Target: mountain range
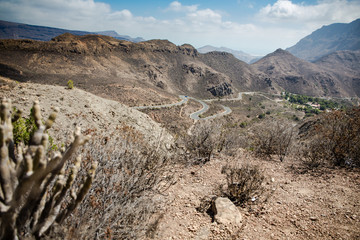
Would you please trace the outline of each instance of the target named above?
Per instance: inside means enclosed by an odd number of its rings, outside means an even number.
[[[130,36],[124,35],[120,35],[114,31],[93,32],[81,31],[77,31],[65,29],[56,28],[40,26],[18,23],[3,21],[0,20],[0,39],[29,39],[43,41],[48,41],[57,36],[66,33],[70,33],[74,35],[100,34],[110,36],[120,40],[125,40],[129,41],[136,42],[144,41],[144,39],[139,37],[135,38],[131,38]]]
[[[295,56],[288,51],[279,49],[252,64],[248,64],[236,58],[233,54],[222,51],[213,51],[203,54],[187,43],[179,47],[166,40],[154,40],[138,42],[132,42],[102,35],[74,35],[70,33],[65,33],[46,41],[41,41],[26,39],[8,39],[0,40],[0,75],[20,81],[29,81],[48,84],[65,85],[69,79],[74,80],[75,86],[104,97],[114,99],[129,105],[154,104],[160,102],[173,101],[181,94],[203,98],[237,96],[237,92],[250,91],[260,91],[272,93],[278,93],[285,90],[294,93],[316,96],[353,97],[360,97],[360,51],[354,51],[346,50],[333,52],[313,62],[309,62]],[[108,35],[117,33],[107,31]]]
[[[360,49],[360,19],[357,19],[348,24],[344,23],[336,23],[326,26],[324,26],[302,39],[295,45],[291,47],[286,49],[288,51],[294,55],[305,60],[310,61],[315,61],[324,56],[328,54],[332,53],[336,51],[349,50],[355,51]]]

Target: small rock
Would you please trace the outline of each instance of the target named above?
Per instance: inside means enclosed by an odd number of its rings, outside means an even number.
[[[275,179],[273,178],[271,178],[271,182],[275,182]]]
[[[317,217],[312,216],[311,215],[310,220],[315,221],[319,220],[316,218]]]
[[[215,201],[213,205],[213,210],[215,214],[215,221],[220,224],[229,225],[231,224],[240,225],[240,224],[242,220],[242,216],[236,206],[227,198],[220,197],[215,200]]]

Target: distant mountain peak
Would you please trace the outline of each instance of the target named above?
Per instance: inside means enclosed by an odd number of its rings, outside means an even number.
[[[336,51],[349,50],[355,51],[360,49],[360,19],[356,19],[350,23],[335,23],[330,25],[324,26],[302,39],[295,45],[291,47],[286,49],[287,50],[294,55],[300,58],[304,59],[308,61],[315,61],[323,56],[327,55]]]
[[[207,53],[216,51],[219,52],[224,52],[229,53],[233,55],[238,59],[245,62],[250,63],[256,60],[260,58],[257,56],[253,56],[249,54],[239,50],[235,50],[225,47],[215,47],[210,45],[206,45],[197,49],[200,53]]]
[[[135,38],[125,35],[120,35],[116,32],[114,30],[110,30],[101,32],[95,32],[79,31],[64,29],[49,27],[39,26],[19,23],[9,22],[0,20],[0,39],[28,39],[44,41],[49,41],[54,38],[65,33],[69,33],[80,36],[84,35],[93,34],[99,34],[112,37],[121,40],[125,40],[133,42],[138,42],[145,41],[144,39],[139,37]]]

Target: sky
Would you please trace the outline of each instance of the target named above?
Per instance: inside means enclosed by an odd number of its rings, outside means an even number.
[[[225,47],[246,52],[253,55],[264,55],[272,52],[279,48],[285,49],[295,44],[301,39],[324,25],[335,23],[348,23],[360,17],[360,0],[200,0],[194,1],[184,0],[172,1],[158,0],[152,1],[146,0],[11,0],[0,0],[0,20],[68,29],[72,30],[97,31],[115,30],[121,35],[128,35],[132,37],[141,37],[147,40],[152,39],[167,39],[177,45],[190,44],[197,48],[207,45],[218,47]]]

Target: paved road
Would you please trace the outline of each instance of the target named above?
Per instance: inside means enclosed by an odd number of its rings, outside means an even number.
[[[204,100],[200,100],[195,98],[182,95],[178,95],[182,100],[176,103],[152,106],[144,106],[132,107],[135,109],[154,109],[170,107],[182,105],[188,101],[188,99],[192,99],[198,102],[202,105],[202,109],[199,110],[193,113],[188,116],[192,119],[197,120],[204,120],[211,119],[229,114],[233,111],[228,107],[221,105],[223,107],[224,111],[220,113],[210,116],[203,118],[198,117],[203,113],[205,112],[209,109],[209,105],[205,103],[207,102],[220,101],[233,101],[242,100],[243,94],[252,95],[257,94],[262,96],[272,101],[276,101],[277,102],[282,100],[275,100],[271,99],[264,95],[258,92],[239,92],[237,98],[211,99]]]
[[[211,119],[229,114],[233,111],[229,107],[223,106],[222,107],[224,108],[224,112],[209,116],[205,118],[201,118],[199,117],[202,113],[206,112],[209,108],[209,105],[207,104],[203,101],[195,98],[182,95],[178,95],[182,100],[176,103],[152,106],[140,106],[134,107],[132,108],[140,110],[145,109],[156,109],[170,107],[182,105],[188,101],[188,99],[192,99],[198,102],[202,105],[202,109],[199,110],[189,115],[190,118],[196,120],[204,120]]]
[[[207,111],[209,109],[209,105],[207,105],[204,101],[196,99],[197,98],[189,97],[190,98],[200,103],[201,105],[202,103],[202,109],[199,110],[191,114],[190,113],[190,118],[194,119],[195,120],[196,120],[205,119],[203,118],[198,117],[203,113]],[[216,117],[218,115],[212,115]]]

